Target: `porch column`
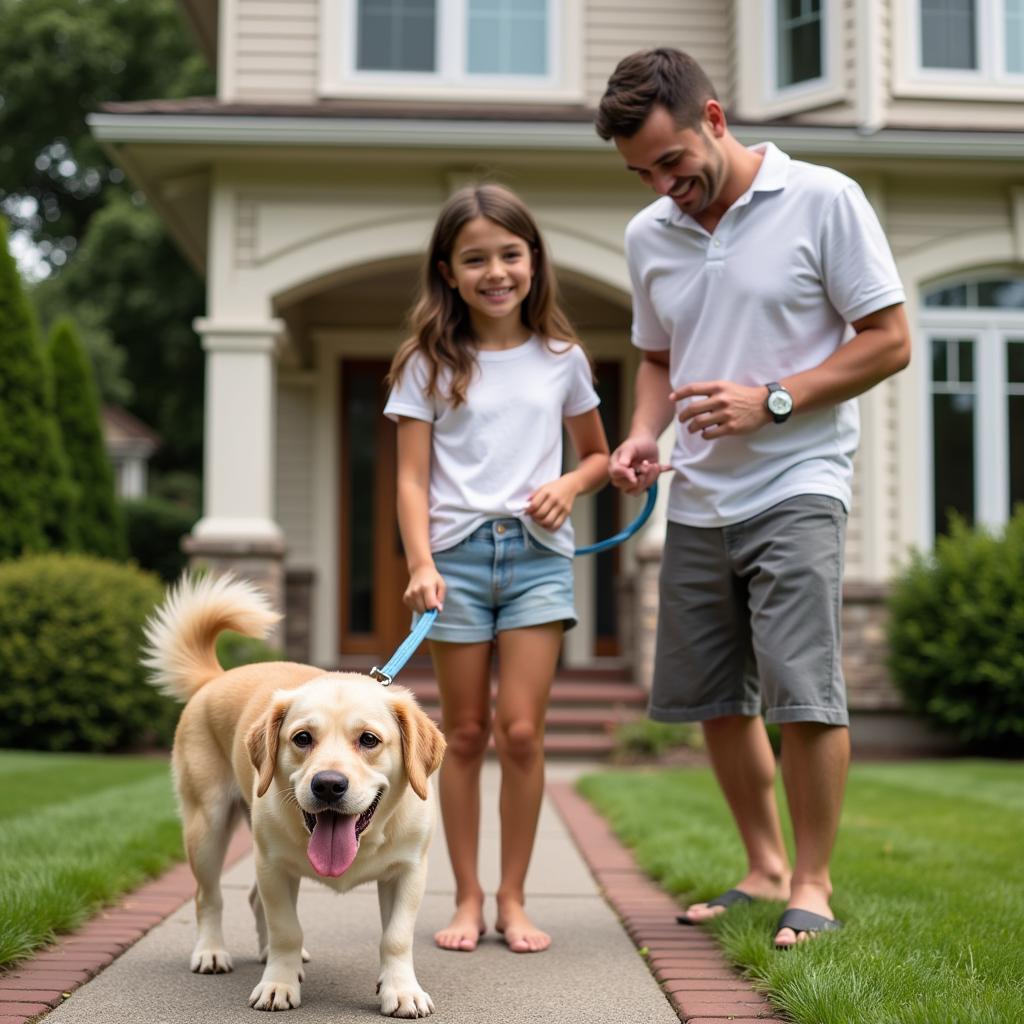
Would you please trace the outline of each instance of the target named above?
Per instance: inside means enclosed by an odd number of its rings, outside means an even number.
[[[206,354],[203,515],[183,544],[193,566],[201,565],[215,571],[229,569],[261,586],[279,610],[284,611],[283,557],[285,550],[284,537],[274,517],[276,356],[286,328],[281,320],[243,323],[198,318],[194,324]]]

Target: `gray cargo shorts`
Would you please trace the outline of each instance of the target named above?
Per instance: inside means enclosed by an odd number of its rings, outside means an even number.
[[[660,599],[650,717],[666,722],[699,721],[728,715],[763,716],[768,723],[808,721],[840,726],[849,724],[840,655],[840,620],[846,511],[839,499],[811,494],[785,500],[749,520],[722,528],[698,528],[669,522],[660,576]]]

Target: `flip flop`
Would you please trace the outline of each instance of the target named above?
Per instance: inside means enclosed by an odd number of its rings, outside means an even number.
[[[785,911],[780,918],[776,926],[775,933],[785,928],[791,928],[799,937],[799,933],[814,933],[841,929],[844,925],[841,921],[827,918],[821,915],[805,910],[797,908],[792,908]],[[775,944],[775,949],[781,951],[789,950],[800,943],[789,945]]]
[[[713,899],[706,902],[708,907],[720,906],[728,908],[738,903],[749,903],[756,902],[755,898],[739,889],[733,888]],[[692,926],[700,925],[702,921],[691,920],[687,913],[676,916],[677,923]]]

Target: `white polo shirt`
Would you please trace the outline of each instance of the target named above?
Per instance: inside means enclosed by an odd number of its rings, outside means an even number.
[[[633,287],[633,344],[644,350],[670,350],[669,375],[673,389],[696,381],[729,380],[746,385],[762,385],[818,366],[854,335],[850,322],[904,300],[904,292],[880,224],[857,183],[835,170],[791,159],[769,142],[752,148],[765,154],[752,186],[727,211],[711,235],[667,197],[660,198],[633,218],[626,230],[626,251]],[[790,497],[808,493],[830,495],[850,506],[853,455],[860,435],[856,401],[847,401],[831,408],[796,413],[783,424],[770,423],[752,434],[707,440],[677,421],[668,520],[704,528],[741,522]]]

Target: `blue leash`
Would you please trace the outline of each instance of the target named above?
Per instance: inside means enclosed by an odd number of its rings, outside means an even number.
[[[430,609],[423,613],[410,633],[382,668],[373,667],[370,671],[370,676],[386,686],[390,685],[395,677],[402,669],[423,640],[438,617],[439,609]],[[603,552],[621,543],[639,531],[650,517],[657,499],[657,481],[648,489],[645,506],[637,518],[621,531],[607,539],[576,549],[573,555],[577,556]]]

